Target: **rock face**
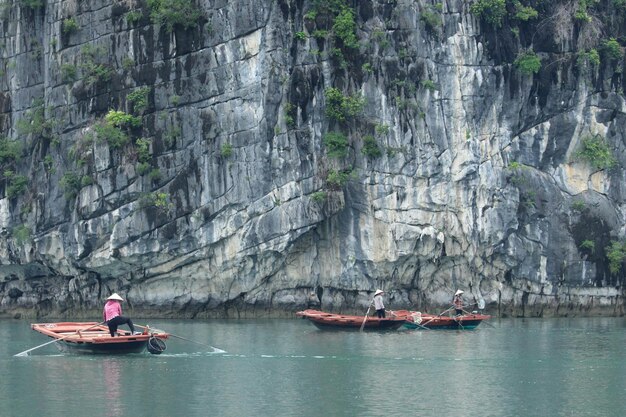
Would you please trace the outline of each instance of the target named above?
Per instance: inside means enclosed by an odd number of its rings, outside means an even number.
[[[2,315],[87,317],[99,314],[104,298],[114,291],[123,295],[134,316],[187,317],[252,317],[289,315],[305,306],[314,291],[325,310],[364,313],[375,289],[385,289],[387,308],[447,309],[456,288],[464,289],[467,303],[486,302],[486,311],[504,316],[623,314],[626,138],[625,64],[626,12],[625,2],[605,0],[586,6],[571,0],[507,2],[500,18],[495,1],[333,0],[207,0],[191,1],[1,0],[0,11],[2,34],[0,77],[0,311]],[[183,20],[173,22],[164,11],[168,6],[183,13]]]

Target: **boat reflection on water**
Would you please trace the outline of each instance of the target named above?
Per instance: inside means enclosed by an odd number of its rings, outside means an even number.
[[[125,403],[122,398],[122,391],[120,382],[121,370],[122,366],[118,358],[104,358],[102,361],[102,366],[106,407],[106,417],[119,417],[123,416],[123,404]]]

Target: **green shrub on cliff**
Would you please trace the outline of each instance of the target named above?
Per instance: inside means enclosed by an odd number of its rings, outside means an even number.
[[[583,51],[578,52],[577,65],[582,66],[587,62],[592,65],[596,67],[600,65],[600,55],[596,49],[591,49],[587,52]]]
[[[149,193],[142,193],[139,197],[138,201],[140,208],[144,208],[155,207],[161,209],[168,209],[169,207],[168,194],[164,192],[153,192]]]
[[[604,41],[603,44],[603,49],[607,57],[612,60],[620,60],[623,56],[623,52],[621,46],[618,41],[614,37]]]
[[[131,103],[133,108],[133,112],[142,114],[148,107],[148,101],[149,95],[151,91],[151,87],[145,86],[131,92],[127,96],[127,100]]]
[[[586,206],[585,202],[581,200],[576,200],[578,201],[574,201],[571,205],[571,209],[574,211],[581,213],[585,210],[587,206]]]
[[[150,162],[151,156],[150,147],[152,143],[150,139],[140,138],[135,141],[137,160],[138,162],[136,168],[138,174],[142,176],[147,174],[151,172],[152,168]]]
[[[318,192],[314,192],[311,197],[313,201],[320,203],[325,201],[327,197],[327,193],[324,191],[316,191]]]
[[[588,252],[591,254],[593,254],[595,250],[595,242],[591,240],[584,240],[579,246],[580,249],[584,251]]]
[[[356,32],[357,26],[355,18],[355,11],[348,4],[347,0],[314,0],[312,9],[308,10],[304,16],[305,19],[313,23],[323,25],[323,27],[319,27],[312,33],[315,38],[325,38],[329,34],[328,29],[331,29],[332,38],[335,43],[335,49],[342,48],[343,52],[350,53],[358,48],[359,44]]]
[[[200,10],[193,0],[146,0],[150,11],[150,16],[153,23],[161,25],[165,27],[167,32],[171,32],[176,25],[186,30],[198,25],[202,16]]]
[[[135,128],[141,126],[141,118],[127,114],[121,111],[110,110],[105,117],[105,120],[94,125],[94,131],[99,141],[108,143],[111,148],[116,149],[122,148],[131,140],[125,130]]]
[[[220,153],[223,158],[230,158],[233,154],[233,148],[231,144],[229,143],[223,143],[220,149]]]
[[[605,140],[599,135],[594,135],[592,136],[588,136],[582,139],[582,148],[576,154],[577,157],[590,163],[595,169],[609,169],[616,165],[617,161]]]
[[[338,190],[342,188],[348,181],[352,175],[352,170],[335,171],[337,170],[329,170],[326,181],[330,189]]]
[[[436,91],[438,90],[437,86],[435,82],[429,79],[426,79],[421,81],[421,86],[430,91]]]
[[[353,49],[358,48],[358,40],[356,36],[356,23],[354,17],[354,12],[349,7],[344,7],[335,18],[333,26],[333,34],[342,41],[344,47]]]
[[[63,191],[65,198],[70,199],[76,197],[82,188],[87,186],[93,184],[93,178],[87,175],[81,175],[71,171],[66,173],[61,177],[61,181],[59,181],[59,185]]]
[[[142,162],[146,162],[150,160],[151,156],[150,149],[151,143],[152,143],[150,139],[142,138],[138,138],[135,143],[137,150],[137,157],[138,161]]]
[[[140,21],[142,17],[142,13],[140,11],[136,10],[130,10],[126,15],[126,20],[128,24],[132,26],[133,25]]]
[[[516,0],[514,3],[515,7],[515,15],[514,15],[517,20],[524,21],[535,19],[538,17],[538,11],[531,6],[526,6],[522,5],[520,1]]]
[[[16,242],[20,245],[21,245],[31,240],[31,231],[29,227],[24,225],[20,225],[15,227],[12,231],[12,235]]]
[[[284,107],[284,116],[287,127],[292,128],[296,127],[297,110],[296,106],[290,103],[286,103]]]
[[[73,172],[66,172],[62,177],[59,183],[60,186],[63,191],[66,198],[69,199],[73,198],[77,195],[81,188],[81,177],[77,173]]]
[[[75,81],[77,77],[77,70],[75,66],[71,64],[67,63],[63,64],[62,64],[60,68],[62,81],[66,83],[70,83]]]
[[[23,135],[33,135],[34,137],[38,137],[50,139],[54,136],[52,131],[56,125],[55,120],[46,118],[46,110],[43,99],[35,99],[30,110],[27,111],[21,119],[17,121],[16,125],[18,134]]]
[[[610,245],[605,247],[606,256],[609,262],[609,269],[612,274],[616,274],[621,271],[623,263],[626,258],[626,244],[616,241],[612,241]]]
[[[442,19],[440,13],[432,10],[434,9],[427,7],[421,11],[420,16],[420,20],[424,25],[425,29],[430,32],[436,32],[442,24]]]
[[[62,21],[62,32],[65,34],[69,34],[77,32],[80,28],[76,20],[72,17],[73,18],[68,18]]]
[[[497,28],[501,27],[503,20],[507,13],[506,6],[506,0],[479,0],[470,6],[470,12],[484,20],[486,22]]]
[[[6,191],[6,196],[10,199],[14,198],[18,196],[23,193],[26,189],[28,184],[28,178],[23,175],[17,175],[12,171],[8,170],[4,172],[4,176],[7,184]]]
[[[124,128],[135,128],[141,126],[141,118],[139,117],[133,116],[122,111],[110,110],[105,117],[106,122],[110,125],[115,127]]]
[[[5,137],[0,136],[0,167],[13,163],[19,160],[21,156],[22,149],[21,142],[8,139]]]
[[[382,155],[382,151],[375,139],[372,135],[366,135],[363,139],[363,144],[362,153],[366,156],[370,158],[377,158]]]
[[[118,127],[108,123],[99,123],[94,126],[94,130],[97,136],[98,140],[104,142],[108,143],[110,147],[114,149],[118,149],[123,147],[129,142],[129,138],[127,134]]]
[[[578,0],[578,7],[574,15],[574,19],[583,22],[590,22],[592,17],[588,14],[587,10],[588,4],[588,0]]]
[[[348,141],[345,135],[339,132],[328,132],[324,137],[324,145],[326,146],[327,152],[329,157],[340,158],[345,157],[348,152]]]
[[[81,69],[85,78],[85,83],[89,86],[100,83],[103,84],[107,83],[111,78],[112,70],[105,62],[109,61],[105,49],[101,46],[96,46],[93,44],[85,44],[81,49],[81,54],[82,62],[80,66]]]
[[[515,60],[514,64],[519,70],[521,72],[526,75],[531,75],[539,72],[541,65],[541,61],[534,51],[530,50],[521,53]]]
[[[325,90],[326,106],[326,115],[332,119],[338,121],[344,121],[349,118],[359,115],[362,111],[365,103],[364,98],[352,96],[346,96],[337,88],[332,87]]]

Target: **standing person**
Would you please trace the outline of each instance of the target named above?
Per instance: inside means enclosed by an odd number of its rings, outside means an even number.
[[[458,315],[462,315],[463,313],[463,305],[462,294],[465,292],[459,289],[456,292],[453,299],[453,305],[455,309],[455,314]]]
[[[111,337],[114,337],[118,327],[121,324],[127,324],[132,334],[137,334],[131,319],[122,315],[122,310],[120,302],[123,301],[122,297],[115,293],[108,297],[103,310],[103,318],[107,325],[108,325]]]
[[[373,300],[375,309],[377,314],[378,319],[379,318],[384,318],[386,317],[382,294],[384,294],[383,290],[377,289],[375,292]]]

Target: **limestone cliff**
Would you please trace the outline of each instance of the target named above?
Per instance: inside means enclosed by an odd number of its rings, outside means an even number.
[[[145,0],[0,0],[1,51],[0,62],[0,307],[1,315],[52,316],[91,316],[98,313],[104,298],[114,290],[123,295],[135,316],[188,317],[248,317],[288,315],[304,307],[312,290],[325,310],[364,312],[375,288],[385,289],[387,307],[434,311],[447,306],[455,289],[464,288],[469,303],[485,301],[488,312],[505,316],[624,314],[626,118],[625,81],[626,2],[621,0]]]

